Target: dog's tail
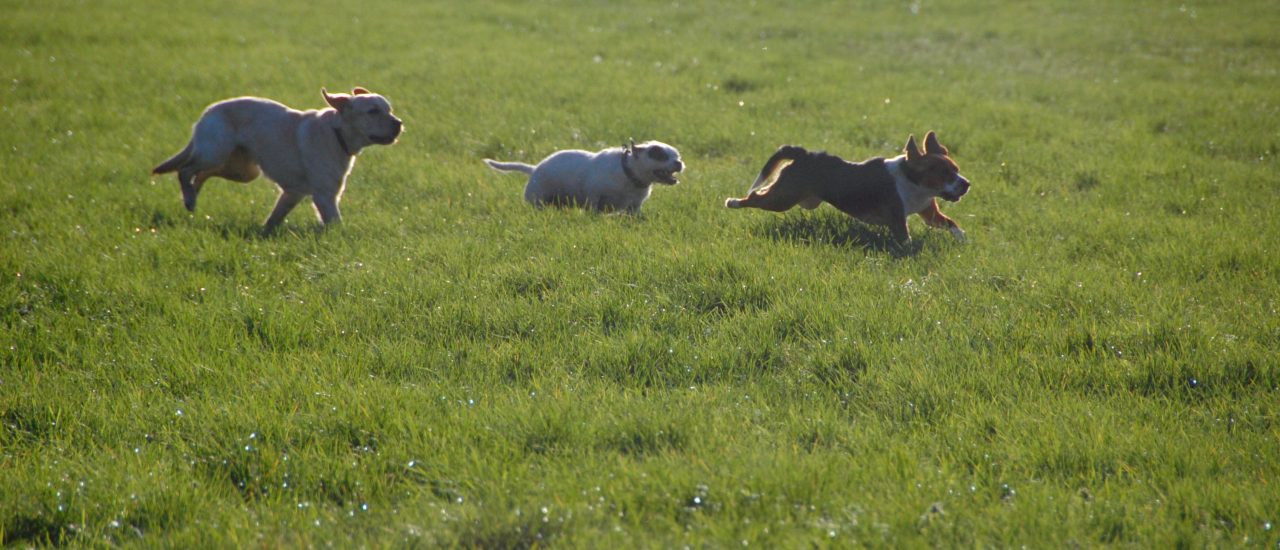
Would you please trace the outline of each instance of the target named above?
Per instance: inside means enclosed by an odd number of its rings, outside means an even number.
[[[492,168],[496,170],[505,172],[516,171],[522,172],[530,175],[534,172],[535,166],[524,163],[516,162],[501,162],[489,159],[484,159],[484,162]]]
[[[771,185],[776,179],[781,170],[796,160],[809,154],[806,149],[798,146],[783,145],[769,159],[762,168],[758,177],[749,188],[748,193]]]
[[[190,159],[194,146],[194,141],[188,143],[185,148],[153,169],[151,173],[154,175],[162,174],[176,171]]]

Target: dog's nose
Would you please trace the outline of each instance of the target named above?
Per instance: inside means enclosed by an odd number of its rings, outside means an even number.
[[[682,172],[684,168],[684,163],[681,161],[676,160],[675,165],[675,172]]]

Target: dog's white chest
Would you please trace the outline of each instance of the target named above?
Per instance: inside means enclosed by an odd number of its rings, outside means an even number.
[[[919,212],[928,207],[933,200],[935,195],[928,189],[913,183],[906,176],[901,169],[902,157],[886,160],[885,165],[894,180],[897,192],[904,206],[904,214],[909,215]]]

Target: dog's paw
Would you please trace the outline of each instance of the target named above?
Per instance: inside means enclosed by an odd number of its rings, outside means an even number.
[[[741,199],[736,199],[730,198],[725,200],[724,206],[727,208],[741,208]]]
[[[957,240],[961,242],[966,242],[967,240],[965,232],[958,227],[953,227],[949,230]]]

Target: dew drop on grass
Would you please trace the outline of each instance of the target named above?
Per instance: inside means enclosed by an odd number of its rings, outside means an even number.
[[[1004,500],[1009,500],[1013,498],[1016,494],[1016,490],[1012,487],[1006,483],[1001,485],[1001,498]]]

